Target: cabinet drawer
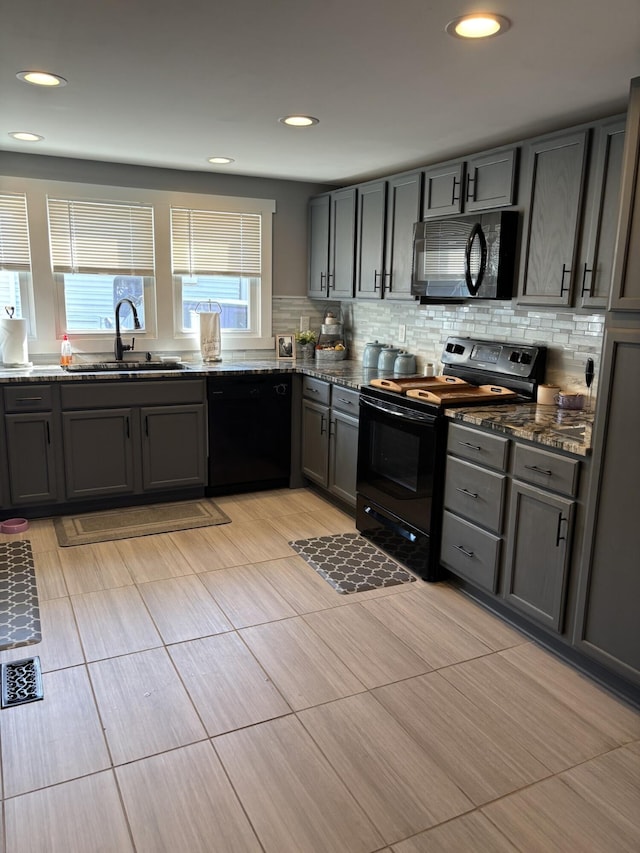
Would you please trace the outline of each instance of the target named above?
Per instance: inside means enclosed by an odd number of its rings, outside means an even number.
[[[458,424],[449,423],[448,432],[448,452],[455,455],[502,471],[506,470],[508,455],[509,440],[505,438],[462,426]]]
[[[580,462],[548,451],[517,444],[515,450],[513,473],[514,478],[569,496],[575,496],[577,491]]]
[[[102,382],[72,382],[63,384],[61,388],[62,409],[76,409],[122,407],[137,405],[172,405],[205,402],[205,387],[204,380],[198,379],[177,379],[179,380],[141,381],[124,382],[117,380],[106,380]]]
[[[447,509],[468,519],[496,533],[501,533],[506,477],[480,468],[452,457],[447,457],[444,504]]]
[[[303,376],[303,396],[324,404],[329,405],[330,400],[331,386],[328,382],[307,376]]]
[[[359,391],[354,390],[335,385],[332,385],[331,402],[333,408],[353,416],[357,418],[359,414]]]
[[[491,592],[497,592],[498,570],[501,539],[445,511],[443,517],[443,530],[441,552],[441,563],[455,574],[463,577]]]
[[[52,388],[48,385],[33,385],[14,387],[5,387],[4,392],[5,406],[5,410],[9,412],[32,411],[30,412],[43,411],[50,411],[53,405],[52,396]]]

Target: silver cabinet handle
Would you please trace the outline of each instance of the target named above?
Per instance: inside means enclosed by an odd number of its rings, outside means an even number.
[[[459,545],[454,545],[453,548],[459,551],[467,557],[470,558],[474,558],[475,556],[474,552],[470,551]]]
[[[474,499],[478,499],[479,497],[478,493],[473,493],[464,488],[460,487],[456,487],[456,491],[460,492]]]
[[[458,441],[459,444],[477,451],[482,451],[483,447],[464,441]]]
[[[547,476],[551,476],[554,474],[551,470],[539,468],[538,466],[534,465],[525,465],[524,467],[529,470],[546,475]]]

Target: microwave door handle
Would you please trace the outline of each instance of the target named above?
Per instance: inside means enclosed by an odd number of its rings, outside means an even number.
[[[487,244],[485,236],[480,223],[476,221],[468,237],[465,249],[465,279],[469,292],[472,296],[476,296],[480,289],[486,271],[487,261]],[[481,254],[480,266],[475,282],[473,281],[471,273],[471,254],[474,242],[477,236],[480,244]]]

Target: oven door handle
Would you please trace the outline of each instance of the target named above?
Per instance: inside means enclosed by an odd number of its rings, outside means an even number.
[[[365,398],[361,396],[360,401],[361,406],[373,409],[398,418],[404,420],[422,423],[435,423],[436,417],[429,414],[416,412],[412,410],[386,406],[382,403],[372,401],[370,398]]]
[[[379,513],[370,506],[365,506],[363,511],[387,528],[392,530],[399,535],[413,543],[417,542],[417,536]]]

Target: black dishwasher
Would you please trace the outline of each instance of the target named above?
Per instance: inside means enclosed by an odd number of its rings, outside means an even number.
[[[289,485],[291,458],[291,407],[292,387],[290,375],[261,374],[249,376],[223,377],[210,377],[207,382],[209,444],[208,483],[206,494],[216,495],[253,490],[284,487]]]

